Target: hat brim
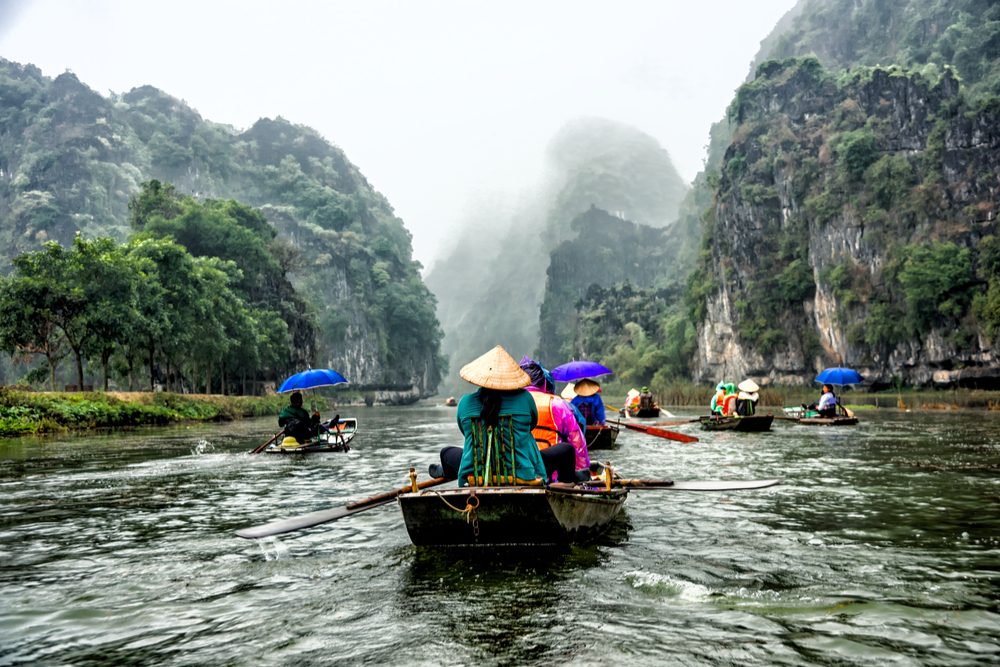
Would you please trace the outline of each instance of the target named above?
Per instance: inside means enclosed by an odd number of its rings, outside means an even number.
[[[507,390],[522,389],[531,383],[530,377],[502,346],[498,345],[489,351],[461,368],[459,374],[461,378],[475,385],[485,388],[497,390]]]
[[[586,397],[592,396],[598,393],[600,389],[600,385],[595,381],[588,379],[584,379],[577,382],[572,390],[579,396]]]

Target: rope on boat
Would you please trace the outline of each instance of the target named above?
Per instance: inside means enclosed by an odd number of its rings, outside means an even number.
[[[435,492],[441,501],[451,509],[460,514],[464,514],[467,523],[473,526],[474,535],[478,538],[479,532],[479,526],[478,517],[476,511],[480,503],[479,499],[474,493],[469,495],[464,509],[460,509],[451,503],[439,492]]]

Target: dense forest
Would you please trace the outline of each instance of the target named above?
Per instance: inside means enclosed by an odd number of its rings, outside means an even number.
[[[146,182],[157,180],[169,188],[178,210],[162,209],[152,219],[137,221],[149,234],[172,237],[193,256],[254,262],[231,280],[254,304],[268,291],[269,309],[282,315],[292,344],[281,373],[307,363],[337,368],[358,388],[374,391],[379,400],[406,401],[433,393],[444,370],[434,298],[420,279],[420,265],[412,259],[411,237],[384,197],[374,190],[343,153],[312,130],[280,119],[262,119],[243,132],[204,120],[186,104],[150,86],[103,98],[68,72],[49,80],[36,67],[0,60],[0,267],[5,274],[13,269],[13,258],[54,241],[69,250],[79,232],[86,241],[107,237],[122,244],[133,231],[129,202]],[[244,231],[233,234],[212,226],[226,215],[236,215]],[[248,255],[239,244],[256,234],[264,241]],[[7,366],[5,382],[17,381],[25,369]],[[279,285],[279,275],[285,275],[299,297]]]
[[[47,372],[50,388],[55,390],[57,369],[64,355],[73,358],[75,387],[85,387],[84,362],[99,362],[105,391],[114,377],[128,390],[162,388],[178,391],[201,390],[205,393],[260,393],[264,382],[305,363],[316,337],[312,320],[268,247],[275,233],[260,213],[233,201],[209,201],[202,204],[176,194],[173,189],[152,180],[131,202],[133,225],[138,232],[122,245],[107,237],[89,240],[78,234],[69,248],[48,240],[40,250],[22,253],[13,259],[14,271],[0,280],[0,349],[26,359],[34,355],[45,360],[23,378],[29,383]]]

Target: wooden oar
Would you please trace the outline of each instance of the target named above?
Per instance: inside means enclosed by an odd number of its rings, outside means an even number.
[[[656,422],[656,423],[651,425],[655,427],[671,426],[682,425],[692,423],[697,423],[701,420],[698,417],[693,419],[677,419],[673,420]]]
[[[277,433],[270,439],[261,445],[257,447],[250,452],[252,454],[258,454],[263,451],[266,447],[272,443],[280,436],[286,431],[283,427],[278,433]]]
[[[662,480],[626,479],[617,479],[613,481],[613,485],[640,490],[672,490],[695,491],[715,491],[748,490],[766,488],[780,483],[780,479],[754,480],[692,480],[684,481]]]
[[[618,421],[608,420],[608,423],[612,423],[629,429],[639,431],[657,437],[688,443],[698,442],[699,438],[681,433],[655,427]]]
[[[411,484],[403,487],[353,502],[343,506],[313,512],[242,529],[236,531],[237,536],[248,539],[257,539],[309,528],[333,521],[387,504],[401,494],[410,492],[412,488]],[[418,490],[440,485],[450,480],[444,478],[435,478],[416,484]]]

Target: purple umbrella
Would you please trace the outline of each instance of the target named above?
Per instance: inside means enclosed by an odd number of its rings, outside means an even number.
[[[569,382],[585,378],[593,378],[614,373],[610,369],[596,362],[586,360],[570,361],[551,370],[551,375],[556,381]]]

